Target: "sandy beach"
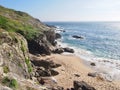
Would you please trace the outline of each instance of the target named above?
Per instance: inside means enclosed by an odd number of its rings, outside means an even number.
[[[58,85],[63,87],[66,88],[71,88],[72,85],[73,87],[73,81],[75,80],[80,81],[84,81],[95,88],[97,90],[120,90],[120,81],[112,81],[112,82],[104,80],[103,78],[97,77],[92,77],[88,76],[88,73],[96,72],[89,67],[84,64],[82,59],[80,59],[80,58],[73,55],[65,55],[55,54],[50,55],[52,56],[48,56],[44,58],[49,58],[55,62],[61,64],[62,66],[54,70],[57,70],[59,73],[60,74],[54,77],[57,81]]]

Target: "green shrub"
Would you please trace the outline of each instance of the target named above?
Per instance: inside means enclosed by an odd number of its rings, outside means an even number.
[[[27,65],[28,69],[29,74],[31,71],[32,73],[32,68],[29,58],[25,58],[25,61]]]
[[[8,77],[4,77],[2,80],[2,84],[6,85],[7,86],[16,90],[17,86],[18,88],[18,83],[17,83],[16,79],[9,79]]]
[[[4,73],[8,73],[10,71],[8,66],[3,66],[3,69]]]
[[[5,29],[7,31],[12,32],[16,32],[21,34],[22,35],[28,40],[32,39],[37,36],[38,32],[40,32],[38,29],[31,25],[27,23],[23,24],[23,21],[17,20],[13,20],[0,15],[0,28]],[[21,14],[21,12],[17,12],[20,14]]]
[[[0,28],[6,29],[6,25],[7,21],[6,18],[5,18],[1,16],[0,17]]]
[[[14,79],[13,78],[10,82],[9,87],[12,88],[17,88],[18,86],[18,84],[16,80]]]
[[[5,77],[2,79],[2,83],[8,86],[10,81],[11,80],[7,77]]]
[[[24,44],[22,40],[21,43],[21,49],[24,54],[25,54],[26,49]]]

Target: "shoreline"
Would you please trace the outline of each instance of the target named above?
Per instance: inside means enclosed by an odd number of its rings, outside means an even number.
[[[120,76],[119,78],[120,74],[120,61],[118,60],[111,59],[107,58],[99,57],[95,56],[94,54],[89,51],[87,51],[83,49],[80,48],[80,49],[75,48],[77,47],[71,46],[69,44],[61,42],[61,39],[63,39],[63,36],[62,38],[57,40],[58,46],[63,47],[61,48],[65,47],[63,48],[69,47],[73,49],[74,49],[75,53],[73,54],[77,57],[78,57],[83,60],[84,64],[88,65],[89,67],[93,69],[98,73],[99,73],[103,74],[104,78],[110,81],[120,81]],[[93,67],[89,64],[91,63],[95,63],[95,66]],[[60,32],[57,33],[61,34]]]
[[[84,81],[88,83],[90,85],[96,88],[96,90],[120,90],[120,81],[110,81],[112,82],[102,79],[104,78],[98,77],[92,77],[88,76],[88,73],[92,73],[96,71],[94,70],[88,66],[87,67],[84,63],[84,60],[83,60],[78,57],[73,55],[71,56],[72,55],[57,54],[53,54],[51,55],[43,58],[49,58],[54,61],[54,62],[62,65],[62,66],[55,69],[55,70],[59,72],[60,73],[56,76],[53,77],[57,80],[57,84],[60,86],[64,87],[65,89],[67,88],[71,88],[73,85],[73,81],[77,80],[78,81]]]

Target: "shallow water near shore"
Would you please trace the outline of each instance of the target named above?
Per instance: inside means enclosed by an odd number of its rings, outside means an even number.
[[[62,45],[64,47],[69,47],[67,46],[74,48],[75,52],[75,54],[86,61],[90,62],[94,62],[96,65],[94,69],[97,70],[95,71],[101,73],[106,76],[104,77],[109,80],[120,80],[120,44],[120,23],[118,22],[46,22],[46,24],[53,25],[57,27],[57,29],[56,31],[60,33],[62,35],[62,39],[58,40],[58,44]],[[71,36],[76,35],[81,36],[85,39],[76,39]],[[65,29],[65,32],[62,32],[62,30],[64,31]]]

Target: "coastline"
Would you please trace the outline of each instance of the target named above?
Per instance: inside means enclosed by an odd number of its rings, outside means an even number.
[[[66,43],[64,40],[64,35],[61,33],[65,33],[63,32],[64,30],[64,28],[56,26],[56,32],[60,34],[61,34],[62,38],[56,40],[58,44],[58,48],[59,46],[64,48],[69,47],[73,49],[74,49],[75,52],[74,55],[82,59],[84,63],[94,70],[98,73],[101,73],[104,77],[106,79],[110,81],[120,81],[120,76],[119,78],[120,74],[120,61],[116,59],[107,58],[103,56],[102,58],[100,55],[100,57],[96,55],[92,52],[88,50],[78,47],[80,48],[78,48],[75,46],[69,43]],[[89,64],[91,63],[95,63],[95,67],[93,67]],[[69,38],[71,38],[70,36]],[[73,37],[72,39],[74,39]],[[65,54],[67,54],[66,52]]]
[[[49,58],[54,61],[54,62],[62,65],[61,67],[54,69],[59,72],[59,75],[53,77],[57,80],[57,84],[60,86],[64,87],[65,89],[67,88],[71,88],[73,85],[73,81],[77,80],[78,81],[84,81],[88,83],[88,84],[92,86],[97,90],[120,90],[120,81],[111,81],[111,82],[106,80],[101,77],[92,77],[88,76],[88,73],[91,73],[96,72],[94,70],[84,64],[84,60],[83,60],[78,57],[74,55],[70,55],[58,54],[52,54],[52,55],[44,57],[42,58]]]

